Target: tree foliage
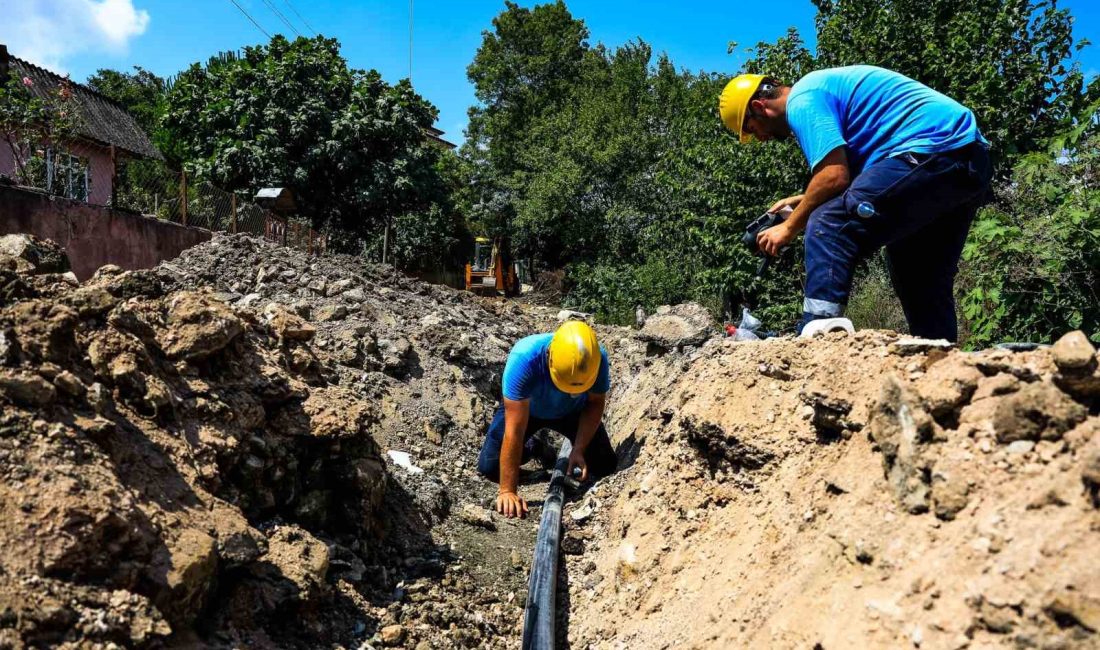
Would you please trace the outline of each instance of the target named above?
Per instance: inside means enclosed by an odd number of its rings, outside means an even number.
[[[177,77],[168,92],[162,123],[171,154],[191,170],[230,190],[254,191],[264,186],[285,186],[293,190],[299,209],[317,227],[341,229],[363,238],[376,237],[385,224],[414,213],[431,214],[433,204],[441,208],[446,201],[439,165],[440,150],[426,141],[425,133],[436,117],[436,109],[414,92],[407,79],[391,85],[376,71],[349,70],[335,39],[301,37],[291,42],[277,35],[267,46],[246,47],[240,55],[224,55],[190,67]]]
[[[34,81],[28,77],[21,78],[13,71],[7,78],[0,78],[0,140],[10,153],[20,182],[39,187],[46,187],[45,149],[56,146],[62,146],[76,136],[83,121],[79,105],[74,96],[70,82],[67,78],[46,92],[33,93]]]
[[[144,131],[155,141],[167,87],[164,79],[139,66],[134,66],[134,72],[130,73],[107,69],[99,69],[85,81],[85,85],[122,105]]]
[[[969,326],[968,343],[975,348],[1002,340],[1049,342],[1067,330],[1081,329],[1100,343],[1100,135],[1093,135],[1073,151],[1060,154],[1034,153],[1023,158],[1014,169],[1010,181],[1000,186],[996,201],[981,212],[971,232],[964,254],[962,310]]]
[[[1075,41],[1072,32],[1073,21],[1068,9],[1059,9],[1055,0],[813,0],[817,7],[818,59],[821,66],[872,64],[892,69],[916,79],[963,103],[976,113],[984,135],[993,143],[996,156],[1009,159],[1041,148],[1049,138],[1071,127],[1074,119],[1091,100],[1084,87],[1084,77],[1077,64],[1069,62],[1072,54],[1089,44],[1086,40]],[[1100,89],[1100,84],[1093,84],[1092,100]]]

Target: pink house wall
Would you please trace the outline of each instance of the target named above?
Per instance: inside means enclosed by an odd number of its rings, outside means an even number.
[[[113,171],[109,148],[84,142],[79,142],[65,149],[68,153],[88,160],[90,183],[91,184],[88,202],[94,205],[107,205],[110,201],[112,193]],[[15,162],[9,146],[5,142],[0,142],[0,173],[18,181]]]
[[[49,195],[30,189],[0,185],[0,235],[25,233],[54,241],[65,249],[74,272],[80,280],[88,279],[101,265],[114,264],[126,270],[152,267],[162,261],[173,258],[187,248],[211,239],[211,232],[200,228],[188,227],[154,218]]]

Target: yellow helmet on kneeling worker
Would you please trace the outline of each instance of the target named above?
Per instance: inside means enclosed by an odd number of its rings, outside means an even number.
[[[552,381],[559,390],[572,394],[584,393],[591,389],[596,381],[602,361],[602,357],[595,332],[591,326],[581,321],[567,321],[556,330],[549,345],[549,368]]]

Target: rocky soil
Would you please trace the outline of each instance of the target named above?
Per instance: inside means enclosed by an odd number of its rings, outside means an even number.
[[[549,307],[478,297],[421,283],[348,257],[313,258],[241,236],[218,236],[153,270],[124,273],[106,266],[85,284],[76,283],[56,246],[23,239],[0,239],[0,614],[0,648],[49,647],[404,648],[518,647],[526,578],[547,474],[536,462],[525,468],[523,490],[533,508],[527,521],[504,520],[488,511],[496,490],[473,470],[483,433],[499,397],[500,372],[512,342],[569,316]],[[622,460],[620,473],[571,494],[565,517],[562,605],[563,646],[582,648],[1097,647],[1100,624],[1100,372],[1092,345],[1079,333],[1044,351],[967,353],[882,332],[738,343],[714,337],[718,326],[696,305],[660,308],[639,330],[600,328],[613,365],[613,392],[607,421]]]
[[[0,543],[7,549],[0,564],[0,647],[455,647],[515,647],[535,522],[503,522],[486,510],[496,488],[476,478],[473,468],[483,431],[499,393],[499,375],[512,340],[550,324],[553,312],[477,298],[423,284],[349,258],[313,258],[244,237],[219,237],[154,270],[123,273],[107,266],[82,286],[66,273],[63,255],[43,241],[0,246]],[[528,494],[537,503],[543,490],[533,483]]]
[[[571,647],[610,648],[989,648],[1100,648],[1100,400],[1099,358],[1083,333],[1070,333],[1051,349],[1016,354],[1002,350],[967,353],[882,332],[864,331],[854,335],[834,334],[810,342],[785,339],[741,343],[712,339],[699,349],[630,368],[631,382],[614,395],[610,428],[613,438],[638,454],[630,467],[596,486],[567,509],[566,545],[570,612],[568,632]]]

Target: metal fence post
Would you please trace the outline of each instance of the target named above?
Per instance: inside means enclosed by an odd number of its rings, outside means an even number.
[[[232,192],[231,197],[231,232],[236,235],[237,232],[237,201],[236,194]]]
[[[188,222],[187,209],[187,179],[185,170],[181,172],[180,196],[182,225],[187,226]]]

